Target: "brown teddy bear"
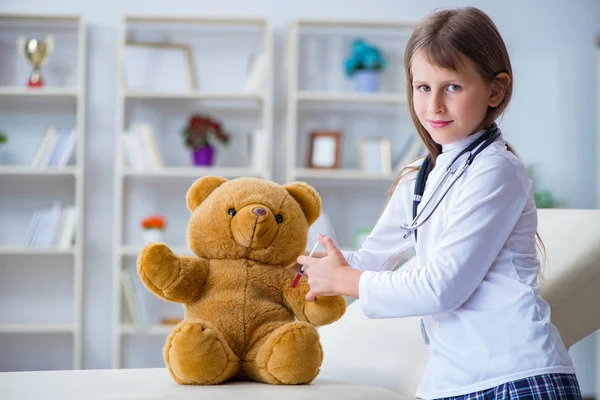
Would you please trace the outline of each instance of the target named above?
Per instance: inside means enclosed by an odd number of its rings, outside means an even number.
[[[187,231],[188,245],[196,256],[177,256],[163,243],[151,243],[143,249],[138,259],[138,273],[145,286],[156,295],[168,301],[183,303],[186,315],[167,338],[163,353],[167,367],[176,383],[201,385],[218,384],[231,379],[252,380],[273,384],[299,384],[311,382],[318,374],[322,361],[323,353],[315,326],[329,324],[339,319],[345,312],[346,304],[343,296],[319,297],[313,302],[304,301],[310,286],[303,278],[295,288],[291,287],[296,273],[288,268],[306,248],[308,228],[320,216],[321,200],[317,192],[307,184],[298,182],[282,185],[256,178],[241,178],[230,180],[214,175],[197,179],[187,192],[187,206],[191,213]]]

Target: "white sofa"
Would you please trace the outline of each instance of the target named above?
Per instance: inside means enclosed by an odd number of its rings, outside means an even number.
[[[197,386],[182,386],[174,383],[165,369],[95,370],[0,373],[0,400],[53,399],[179,399],[239,399],[312,399],[412,399],[428,356],[427,348],[422,341],[418,318],[378,320],[369,320],[361,312],[359,300],[350,305],[344,317],[334,324],[319,329],[324,350],[324,360],[320,375],[312,384],[299,386],[275,386],[247,382],[205,387]],[[539,211],[540,222],[539,231],[546,246],[548,259],[542,293],[552,307],[552,318],[568,348],[600,327],[600,210],[543,210]],[[401,268],[414,268],[413,259]]]

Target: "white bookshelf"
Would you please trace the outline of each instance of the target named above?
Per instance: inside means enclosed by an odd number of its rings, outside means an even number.
[[[324,212],[328,215],[341,247],[355,248],[354,235],[361,228],[374,226],[384,204],[389,186],[393,183],[397,173],[393,168],[394,161],[408,136],[414,134],[408,113],[405,89],[403,58],[404,47],[415,23],[398,21],[309,19],[298,19],[288,24],[286,50],[286,76],[287,96],[285,181],[303,180],[314,186],[322,196]],[[382,76],[379,90],[375,92],[355,92],[353,81],[345,75],[344,62],[350,53],[350,46],[354,38],[362,38],[380,48],[389,63]],[[333,169],[316,169],[308,166],[310,132],[316,130],[341,131],[341,167]],[[370,136],[387,138],[391,142],[392,172],[374,173],[361,170],[359,158],[359,139]]]
[[[145,289],[135,274],[135,264],[143,245],[139,225],[142,218],[152,214],[161,214],[168,220],[164,240],[176,254],[190,254],[185,238],[189,214],[185,202],[185,193],[194,180],[205,175],[218,175],[230,179],[243,176],[251,176],[272,179],[272,140],[273,101],[272,94],[273,36],[270,21],[261,18],[158,16],[126,15],[122,19],[117,45],[117,101],[114,191],[114,222],[112,302],[112,367],[118,368],[162,366],[162,344],[174,325],[163,324],[161,317],[183,317],[182,305],[163,302]],[[148,87],[132,84],[127,72],[135,60],[126,45],[131,40],[147,42],[168,42],[188,45],[191,50],[196,86],[172,88],[160,85],[159,79],[148,81]],[[196,112],[207,115],[221,122],[233,141],[228,148],[217,146],[217,162],[212,166],[193,166],[180,133],[190,115]],[[126,161],[128,154],[122,139],[131,123],[150,122],[163,164],[158,168],[135,168]],[[137,299],[150,320],[135,324],[126,318],[126,300],[121,287],[121,271],[133,273],[142,297]],[[266,61],[265,78],[263,87],[249,88],[245,86],[247,64],[252,55],[263,54]],[[251,140],[254,130],[263,130],[264,152],[250,154],[243,144]],[[162,65],[163,58],[156,58],[156,65]],[[144,358],[149,353],[153,361]]]
[[[0,351],[3,361],[0,366],[4,370],[22,370],[35,368],[54,369],[80,369],[82,360],[82,321],[84,173],[85,123],[86,41],[85,23],[81,15],[0,13],[0,126],[0,130],[7,134],[8,142],[0,148],[0,279],[0,299],[10,307],[3,307],[0,313]],[[24,240],[24,234],[35,210],[41,207],[49,207],[55,201],[75,207],[76,225],[73,244],[64,249],[54,246],[30,247]],[[63,167],[35,167],[31,165],[32,158],[49,124],[77,131],[77,139],[71,164]],[[46,64],[41,67],[44,84],[42,88],[28,88],[26,84],[32,68],[16,50],[16,38],[23,35],[29,38],[43,39],[49,33],[56,38],[54,50]],[[53,351],[40,353],[30,346],[34,342]],[[50,353],[61,354],[54,358]]]

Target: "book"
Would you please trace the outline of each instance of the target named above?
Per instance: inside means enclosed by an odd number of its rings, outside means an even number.
[[[423,150],[425,147],[422,143],[420,139],[417,135],[410,135],[405,144],[402,150],[399,154],[398,158],[394,166],[394,172],[397,173],[403,168],[410,164],[422,155]]]
[[[245,91],[248,93],[254,93],[263,92],[266,81],[267,63],[267,56],[263,53],[261,53],[251,58],[250,63],[249,71],[245,85]]]
[[[29,247],[44,248],[51,248],[68,249],[72,247],[75,237],[78,217],[77,210],[74,206],[62,206],[60,202],[54,202],[51,207],[47,207],[34,210],[30,219],[23,241],[24,245]]]
[[[65,167],[73,157],[77,138],[77,134],[75,129],[59,128],[51,124],[47,129],[40,142],[33,157],[30,165],[35,168],[43,169],[49,167]]]
[[[123,132],[122,139],[124,154],[125,164],[134,170],[139,171],[155,170],[163,168],[164,164],[161,157],[158,145],[154,136],[153,130],[151,125],[146,123],[137,123],[131,125],[128,131]]]

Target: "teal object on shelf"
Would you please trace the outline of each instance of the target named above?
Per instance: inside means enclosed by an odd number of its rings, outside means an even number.
[[[377,92],[379,89],[380,74],[378,71],[368,70],[362,70],[354,72],[353,77],[355,84],[355,92]]]

